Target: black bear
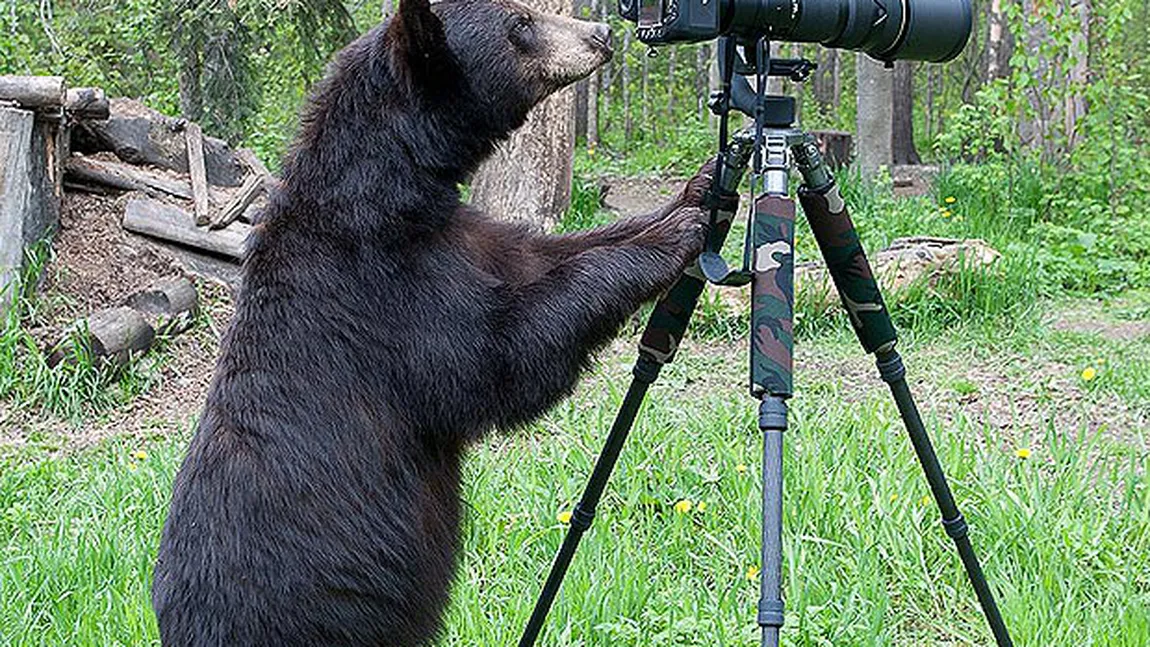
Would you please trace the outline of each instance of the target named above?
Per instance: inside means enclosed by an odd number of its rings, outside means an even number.
[[[640,305],[666,289],[701,249],[707,220],[699,206],[710,180],[705,169],[663,210],[584,233],[549,236],[487,218],[461,203],[458,187],[542,98],[588,74],[611,57],[608,27],[537,13],[510,0],[403,0],[395,17],[342,50],[304,110],[298,139],[285,161],[283,180],[249,241],[242,285],[200,423],[178,475],[155,567],[152,597],[163,644],[170,647],[422,646],[435,639],[453,575],[460,517],[460,467],[465,448],[491,429],[517,427],[537,417],[569,392],[592,351],[602,346]]]

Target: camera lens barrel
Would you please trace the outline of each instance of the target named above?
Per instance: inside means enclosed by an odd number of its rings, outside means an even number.
[[[795,42],[817,42],[829,47],[862,51],[879,60],[890,61],[904,59],[943,62],[955,58],[964,48],[972,28],[972,0],[728,0],[722,12],[722,31],[750,39],[765,35],[770,39]]]

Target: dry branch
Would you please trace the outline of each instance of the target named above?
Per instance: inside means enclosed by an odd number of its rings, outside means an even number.
[[[996,262],[1002,255],[983,241],[976,239],[963,240],[928,237],[897,238],[888,248],[869,255],[870,264],[888,302],[895,302],[907,288],[925,283],[932,285],[941,276],[959,272],[966,268],[986,268]],[[835,307],[839,304],[838,293],[824,264],[820,262],[796,263],[794,287],[797,297],[811,308],[825,310]],[[749,291],[720,290],[719,294],[728,306],[740,313],[749,310]]]
[[[211,231],[197,227],[190,212],[156,200],[145,198],[134,198],[127,203],[122,225],[128,231],[153,237],[238,260],[242,258],[244,243],[251,227],[243,223],[234,223],[225,229]]]

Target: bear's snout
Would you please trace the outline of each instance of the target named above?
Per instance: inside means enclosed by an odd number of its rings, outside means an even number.
[[[610,58],[613,54],[612,35],[611,28],[608,24],[600,23],[596,23],[593,27],[590,37],[592,44],[603,51]]]

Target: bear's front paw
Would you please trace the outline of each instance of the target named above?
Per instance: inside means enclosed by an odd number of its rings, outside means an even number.
[[[677,240],[677,250],[684,262],[688,262],[696,257],[703,251],[709,224],[709,212],[697,206],[682,206],[672,212],[670,220],[674,223]]]
[[[687,183],[677,200],[677,206],[683,206],[701,208],[705,208],[706,198],[711,189],[715,171],[715,160],[713,159],[703,165],[695,175]]]

